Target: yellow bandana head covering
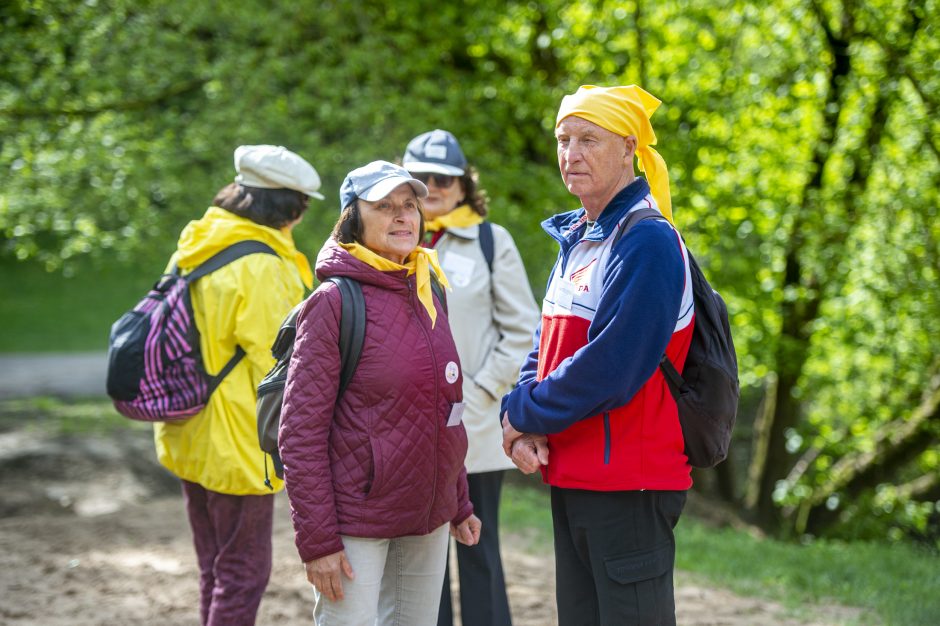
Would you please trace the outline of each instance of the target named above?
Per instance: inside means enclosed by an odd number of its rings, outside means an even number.
[[[667,166],[659,153],[651,147],[658,142],[649,119],[662,102],[636,85],[608,87],[583,85],[576,93],[563,97],[556,119],[556,128],[564,118],[574,115],[580,117],[621,136],[634,135],[637,139],[636,154],[640,171],[646,173],[653,197],[663,215],[672,223],[671,201]]]
[[[417,296],[427,312],[431,320],[433,329],[436,322],[437,312],[433,302],[430,271],[433,269],[439,281],[444,288],[451,289],[438,260],[436,250],[417,247],[405,260],[405,264],[398,264],[379,255],[368,248],[358,243],[338,243],[341,247],[348,251],[351,255],[380,271],[399,271],[406,268],[408,276],[416,273]]]

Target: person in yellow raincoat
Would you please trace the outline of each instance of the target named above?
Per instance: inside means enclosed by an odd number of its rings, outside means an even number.
[[[312,165],[293,152],[274,145],[240,146],[235,152],[236,181],[221,189],[202,218],[188,223],[179,237],[178,248],[171,261],[185,274],[230,245],[245,240],[261,241],[278,254],[257,253],[244,256],[193,283],[191,297],[204,365],[209,374],[219,373],[240,345],[246,355],[214,390],[204,411],[182,422],[155,423],[154,435],[158,460],[180,479],[200,569],[201,623],[207,626],[252,625],[271,572],[274,492],[282,490],[283,482],[273,477],[269,488],[265,483],[263,455],[258,444],[256,425],[256,387],[275,362],[270,349],[281,322],[312,285],[312,272],[306,257],[296,249],[291,232],[307,208],[309,197],[319,198],[320,178]]]

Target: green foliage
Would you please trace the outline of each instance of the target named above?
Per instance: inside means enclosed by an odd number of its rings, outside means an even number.
[[[782,517],[793,516],[820,497],[838,518],[835,533],[859,537],[927,533],[938,516],[936,489],[921,477],[940,474],[937,434],[858,493],[833,484],[829,470],[840,460],[872,450],[892,427],[914,416],[937,363],[939,349],[940,184],[940,8],[935,0],[854,2],[835,0],[696,0],[647,3],[636,0],[551,2],[322,2],[314,7],[294,3],[13,0],[0,8],[0,206],[0,258],[73,273],[137,262],[156,268],[164,262],[182,225],[201,214],[217,190],[232,179],[231,150],[241,143],[281,143],[307,157],[323,176],[326,202],[316,202],[295,235],[301,249],[313,256],[338,215],[337,190],[347,171],[375,158],[396,159],[411,136],[437,126],[457,134],[492,200],[492,219],[511,228],[540,296],[556,250],[537,225],[544,217],[579,204],[559,183],[551,133],[559,99],[582,84],[640,84],[664,101],[653,119],[659,150],[669,165],[676,221],[715,286],[728,299],[745,392],[756,397],[770,377],[794,378],[783,399],[798,404],[799,417],[773,445],[787,448],[772,489]]]

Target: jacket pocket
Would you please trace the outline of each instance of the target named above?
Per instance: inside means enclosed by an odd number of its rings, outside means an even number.
[[[364,490],[366,498],[373,498],[379,496],[382,492],[384,475],[381,448],[371,436],[369,442],[371,453],[371,466],[366,475],[366,481]]]
[[[674,544],[667,542],[653,547],[605,557],[605,561],[614,609],[618,615],[629,616],[625,623],[645,624],[675,624],[675,609],[672,570],[674,559]]]

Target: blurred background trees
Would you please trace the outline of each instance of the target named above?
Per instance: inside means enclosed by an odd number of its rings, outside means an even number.
[[[232,179],[232,149],[242,143],[283,144],[308,158],[322,175],[327,201],[313,205],[295,238],[312,257],[338,214],[337,190],[347,170],[377,158],[396,159],[411,136],[438,126],[455,132],[492,198],[492,218],[513,230],[539,295],[556,251],[537,226],[541,218],[579,204],[559,183],[552,130],[559,100],[582,84],[640,84],[664,101],[653,121],[671,177],[676,222],[714,284],[728,300],[739,356],[743,396],[732,456],[725,464],[696,476],[697,488],[774,534],[853,537],[940,539],[940,219],[940,7],[936,0],[775,0],[760,3],[726,0],[524,2],[485,0],[351,3],[13,0],[0,9],[0,263],[7,267],[41,266],[64,277],[99,266],[162,266],[185,222],[201,215],[216,191]]]

